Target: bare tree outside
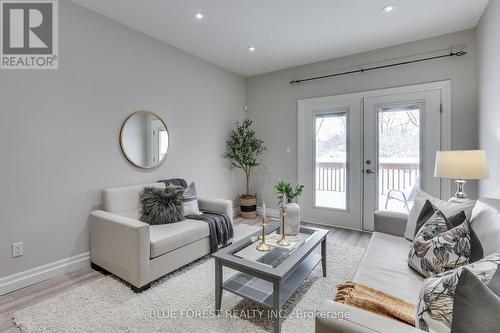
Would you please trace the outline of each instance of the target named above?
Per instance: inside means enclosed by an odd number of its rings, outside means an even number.
[[[419,103],[402,106],[386,106],[376,109],[377,114],[378,146],[378,171],[379,209],[399,210],[404,211],[411,207],[411,200],[407,200],[419,179],[420,159],[420,113],[423,106]],[[347,112],[338,112],[316,116],[316,202],[318,206],[344,209],[347,188],[346,183],[348,178],[347,157],[347,137]]]
[[[347,155],[347,134],[346,113],[342,112],[323,116],[316,119],[316,160],[319,162],[345,162]]]
[[[348,172],[346,167],[347,157],[347,112],[338,112],[334,113],[321,115],[316,118],[316,189],[315,202],[316,206],[342,209],[346,209],[346,180],[348,176]]]
[[[394,162],[401,161],[411,161],[417,163],[419,160],[419,151],[420,145],[419,130],[420,124],[419,109],[391,109],[387,111],[383,110],[379,110],[379,157],[381,161],[390,161]]]

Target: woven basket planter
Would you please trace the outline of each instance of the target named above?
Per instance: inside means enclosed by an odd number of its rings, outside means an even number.
[[[257,214],[257,198],[256,196],[253,198],[244,198],[240,197],[240,209],[241,215],[243,218],[250,219],[256,218]]]

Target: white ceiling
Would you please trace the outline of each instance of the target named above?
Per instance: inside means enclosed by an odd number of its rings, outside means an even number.
[[[259,0],[72,0],[74,2],[159,39],[238,74],[248,76],[352,54],[475,27],[486,5],[488,0]],[[396,4],[395,10],[389,14],[381,12],[381,8],[389,4]],[[199,10],[205,15],[203,19],[198,21],[193,16]],[[251,53],[246,50],[249,45],[255,46],[256,51]]]

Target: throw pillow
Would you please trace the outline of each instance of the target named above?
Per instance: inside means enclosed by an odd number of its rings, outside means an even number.
[[[197,194],[196,188],[194,182],[191,182],[191,183],[186,189],[183,194],[183,196],[182,201],[183,199],[184,216],[193,215],[201,215],[202,213],[199,209]]]
[[[159,188],[147,187],[140,193],[139,200],[142,206],[142,214],[140,220],[151,225],[165,224],[178,222],[184,220],[183,209],[183,203],[182,198],[184,191],[183,187],[170,185],[163,189]]]
[[[471,228],[468,220],[456,227],[448,229],[449,222],[441,211],[437,210],[421,228],[417,234],[410,249],[408,257],[410,267],[426,277],[428,277],[469,263],[471,247],[470,244],[470,232]]]
[[[492,254],[474,263],[427,278],[424,282],[418,299],[416,317],[416,327],[424,331],[441,332],[450,332],[453,315],[454,298],[460,276],[464,270],[468,270],[474,274],[482,283],[488,284],[497,270],[500,263],[500,254]]]
[[[404,237],[409,240],[413,240],[415,235],[415,230],[418,218],[423,207],[427,199],[435,206],[444,213],[445,217],[449,217],[458,213],[463,210],[468,219],[471,217],[472,208],[473,208],[476,202],[471,200],[464,202],[446,201],[433,197],[429,194],[421,190],[418,190],[414,202],[413,206],[409,213],[405,232]]]
[[[174,185],[183,187],[185,190],[187,187],[187,183],[185,179],[179,178],[172,178],[170,179],[162,180],[158,181],[161,182],[165,184],[165,186]]]
[[[472,228],[470,228],[470,240],[471,252],[469,261],[470,263],[474,262],[483,258],[484,254],[483,248],[480,241],[478,237]],[[424,205],[417,220],[417,224],[415,230],[415,236],[421,228],[424,223],[427,222],[438,209],[427,199]],[[464,211],[462,211],[445,219],[448,229],[451,229],[458,226],[464,222],[467,218]]]
[[[500,209],[498,199],[490,198],[482,198],[477,201],[472,213],[471,222],[472,227],[481,243],[485,256],[494,253],[500,253],[500,215],[498,212]]]
[[[432,204],[429,200],[426,200],[423,206],[417,219],[416,225],[414,233],[414,237],[415,237],[422,227],[439,209]],[[450,219],[445,219],[445,221],[448,229],[451,229],[453,227],[451,222]],[[454,217],[457,215],[453,215],[453,219],[457,219],[461,217],[463,212],[459,212],[457,217]],[[459,220],[457,225],[463,223],[466,218],[463,214],[464,219],[460,221]]]
[[[465,269],[460,276],[456,289],[453,306],[453,313],[451,325],[451,331],[455,333],[463,333],[474,332],[491,333],[498,332],[500,328],[500,270],[496,271],[488,285],[485,284],[469,270]]]

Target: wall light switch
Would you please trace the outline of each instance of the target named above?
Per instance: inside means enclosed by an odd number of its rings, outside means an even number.
[[[286,154],[291,154],[291,148],[290,147],[286,147],[285,150]]]
[[[22,256],[24,252],[23,245],[24,245],[23,242],[19,242],[17,243],[13,243],[12,246],[12,258]]]

